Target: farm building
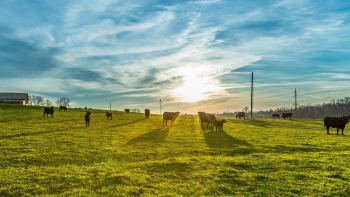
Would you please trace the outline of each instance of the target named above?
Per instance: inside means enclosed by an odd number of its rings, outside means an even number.
[[[0,93],[0,103],[17,104],[27,105],[29,100],[28,95],[27,93]]]

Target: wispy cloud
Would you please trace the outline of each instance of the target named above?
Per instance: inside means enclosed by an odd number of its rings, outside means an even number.
[[[185,1],[155,1],[128,2],[116,0],[105,0],[98,3],[88,1],[56,2],[48,1],[39,3],[34,6],[24,3],[27,15],[22,14],[17,2],[0,2],[0,44],[1,88],[8,90],[27,91],[34,94],[44,94],[51,98],[65,94],[79,105],[88,105],[92,100],[101,99],[101,103],[114,101],[121,106],[126,103],[135,107],[148,103],[157,109],[157,100],[162,97],[167,103],[167,107],[174,110],[178,107],[191,111],[206,108],[211,111],[232,109],[239,110],[247,105],[250,88],[250,73],[254,71],[257,103],[259,108],[269,108],[273,105],[290,105],[294,88],[309,92],[301,102],[328,101],[333,95],[328,92],[342,93],[339,85],[349,81],[348,65],[350,39],[349,32],[349,6],[343,2],[296,1],[292,0],[260,2],[209,0]],[[20,79],[33,81],[30,88],[17,88],[8,82],[25,83]],[[3,18],[12,18],[11,23]]]

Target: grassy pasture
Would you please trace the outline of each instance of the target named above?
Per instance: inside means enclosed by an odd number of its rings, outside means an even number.
[[[335,135],[335,129],[331,129],[331,135],[327,135],[321,120],[301,119],[292,120],[256,119],[239,120],[234,118],[228,119],[224,126],[224,132],[213,132],[209,128],[202,129],[199,125],[197,116],[179,116],[173,126],[163,127],[161,116],[151,114],[150,119],[145,119],[143,114],[119,112],[113,112],[113,120],[106,120],[105,111],[92,110],[91,127],[85,127],[84,116],[86,111],[70,109],[66,112],[60,111],[56,108],[54,118],[43,117],[43,107],[7,105],[0,105],[0,196],[350,196],[350,133],[345,128],[345,135]]]

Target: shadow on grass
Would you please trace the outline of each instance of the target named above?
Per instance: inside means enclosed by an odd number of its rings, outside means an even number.
[[[113,125],[113,127],[119,127],[127,125],[133,124],[140,121],[147,120],[143,118],[141,119],[140,119],[130,122],[121,124]]]
[[[169,130],[171,128],[159,128],[154,130],[138,136],[132,139],[125,144],[126,146],[129,145],[133,145],[139,143],[151,142],[154,143],[161,143],[165,142],[166,137],[168,136]]]
[[[13,138],[18,137],[32,136],[44,134],[57,132],[60,130],[54,129],[56,130],[46,131],[35,132],[19,133],[11,135],[4,136],[0,136],[0,140]]]
[[[256,126],[263,127],[268,127],[272,126],[270,122],[269,124],[269,122],[257,119],[250,119],[245,122],[245,123]]]
[[[40,119],[37,117],[24,117],[26,118],[20,117],[7,117],[4,119],[0,120],[0,122],[17,122],[15,123],[22,122],[25,118],[25,121],[37,121]]]
[[[247,142],[248,141],[238,139],[233,137],[225,132],[215,132],[215,129],[214,132],[212,132],[210,127],[210,131],[209,129],[202,130],[203,133],[205,138],[206,142],[210,148],[216,149],[217,148],[226,148],[231,147],[233,148],[237,146],[249,146],[247,147],[253,146]]]
[[[282,145],[277,145],[270,148],[271,152],[284,153],[293,153],[302,152],[300,153],[314,152],[327,151],[327,149],[318,147],[313,145],[303,144],[299,145],[290,146]]]
[[[188,175],[188,172],[192,171],[193,169],[190,163],[185,162],[178,160],[175,158],[169,158],[169,160],[160,162],[154,162],[145,164],[145,166],[144,166],[147,170],[150,173],[157,176],[167,176],[170,174],[175,172],[176,175],[179,175],[183,177]]]

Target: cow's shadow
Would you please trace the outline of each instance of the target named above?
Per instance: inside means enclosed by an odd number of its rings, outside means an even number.
[[[0,140],[2,140],[6,139],[19,137],[32,136],[40,135],[49,133],[53,133],[61,131],[61,130],[63,131],[66,129],[57,129],[53,130],[45,131],[36,132],[32,132],[20,133],[9,135],[4,136],[0,136]]]
[[[260,127],[266,127],[264,128],[271,126],[271,123],[269,122],[264,121],[257,119],[250,119],[246,121],[245,124],[254,125]]]
[[[215,129],[214,129],[213,133],[211,128],[207,129],[203,129],[202,127],[202,131],[207,144],[208,144],[209,147],[214,149],[221,148],[233,148],[239,146],[249,147],[253,146],[249,143],[247,141],[236,138],[228,134],[224,131],[217,131],[216,133]]]
[[[141,119],[140,119],[133,121],[121,124],[113,125],[113,127],[119,127],[132,124],[136,123],[140,121],[147,120],[143,118]]]
[[[210,125],[207,126],[207,124],[203,124],[203,127],[200,123],[199,125],[202,133],[211,132],[212,132],[212,126]],[[215,129],[214,130],[215,132]]]
[[[141,143],[150,143],[148,142],[155,143],[163,143],[167,141],[165,139],[167,138],[169,131],[170,128],[168,127],[165,128],[161,127],[163,128],[158,128],[149,132],[143,134],[136,137],[135,137],[126,143],[125,146],[138,144]]]

